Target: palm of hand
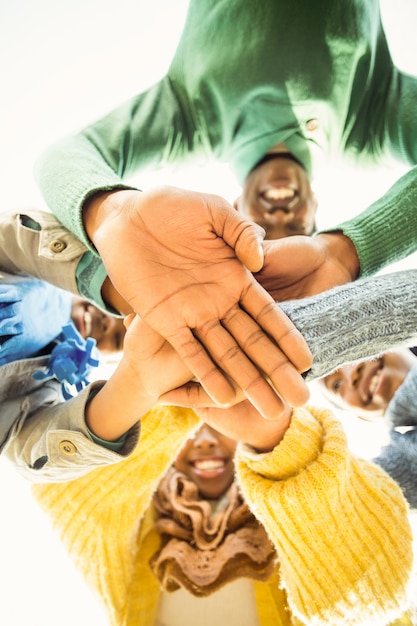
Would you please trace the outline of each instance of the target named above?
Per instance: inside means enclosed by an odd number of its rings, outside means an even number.
[[[115,286],[138,314],[155,330],[168,340],[209,393],[221,403],[233,402],[235,391],[223,372],[230,375],[248,394],[266,414],[276,415],[282,408],[282,400],[260,374],[255,364],[281,386],[290,389],[288,394],[294,404],[306,401],[308,395],[305,386],[288,359],[267,334],[282,342],[282,348],[292,356],[300,372],[308,368],[310,356],[303,341],[287,318],[277,311],[270,297],[237,258],[236,253],[252,271],[260,266],[259,231],[255,225],[240,218],[227,203],[220,198],[171,188],[164,188],[147,194],[134,194],[130,202],[99,230],[96,243]],[[123,255],[114,241],[121,241]]]

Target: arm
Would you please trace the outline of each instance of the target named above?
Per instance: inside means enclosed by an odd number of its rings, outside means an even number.
[[[415,282],[417,278],[417,270],[407,270],[379,276],[360,279],[350,283],[350,278],[339,280],[340,285],[330,289],[330,283],[335,281],[331,265],[327,265],[327,258],[316,245],[317,238],[290,237],[283,240],[265,242],[265,262],[263,270],[256,277],[271,294],[305,338],[313,355],[313,364],[307,376],[307,381],[320,377],[346,363],[380,354],[391,347],[416,345],[417,316],[415,304]],[[290,285],[296,283],[300,268],[308,268],[307,283],[310,279],[318,281],[311,297],[302,298],[303,285],[297,284],[302,288],[294,294],[298,300],[286,300],[289,296]],[[301,255],[305,238],[308,243],[304,249],[310,251],[312,255]],[[342,261],[345,250],[342,246],[340,253]],[[322,235],[331,239],[337,239],[331,235]]]
[[[360,266],[360,276],[364,277],[374,274],[385,267],[408,256],[417,250],[417,238],[415,234],[417,227],[417,167],[413,167],[410,171],[400,178],[386,193],[363,212],[350,220],[338,225],[335,229],[327,229],[338,231],[350,239],[355,246]],[[336,232],[333,236],[340,237]]]
[[[224,372],[242,389],[253,404],[267,417],[276,417],[284,409],[281,399],[264,379],[259,370],[271,379],[278,394],[296,406],[307,399],[308,393],[296,370],[303,371],[310,363],[310,356],[302,338],[285,316],[273,306],[273,300],[259,285],[236,257],[234,252],[249,267],[259,267],[259,230],[253,223],[243,220],[222,198],[166,187],[142,194],[127,191],[107,194],[91,201],[87,208],[87,229],[109,270],[110,277],[116,288],[147,323],[172,344],[186,365],[221,405],[234,400],[234,390],[226,378],[214,365],[219,364]],[[123,243],[123,256],[114,244],[115,240]],[[278,345],[268,337],[268,332]]]
[[[373,146],[382,157],[393,158],[411,169],[404,175],[382,196],[363,212],[333,229],[326,230],[339,230],[352,241],[356,249],[360,265],[360,275],[364,277],[375,273],[390,264],[406,257],[417,250],[416,227],[417,221],[417,127],[416,105],[417,99],[417,77],[406,74],[393,67],[389,89],[385,96],[380,114],[383,118],[380,128],[376,129],[374,140],[382,145]]]
[[[119,301],[104,300],[105,296],[102,292],[103,286],[106,281],[106,272],[101,260],[91,253],[78,239],[62,226],[54,216],[47,212],[31,210],[18,213],[3,213],[0,217],[0,269],[11,274],[35,277],[76,295],[82,295],[105,310],[107,302],[110,306],[110,312],[114,310],[119,311]]]
[[[108,277],[102,261],[93,254],[50,213],[33,209],[19,213],[4,213],[0,215],[0,271],[24,278],[30,276],[44,281],[75,295],[81,295],[93,302],[102,309],[126,315],[133,312],[126,302],[116,290]]]
[[[196,148],[193,121],[186,119],[169,80],[165,78],[148,90],[123,103],[117,108],[74,135],[62,139],[45,151],[37,161],[35,171],[38,184],[47,204],[62,223],[94,252],[84,228],[83,209],[88,199],[103,192],[138,188],[126,182],[126,178],[149,167],[156,168],[173,162],[177,163],[187,158],[189,150]]]
[[[12,213],[3,213],[0,217],[0,269],[11,274],[26,275],[41,279],[74,294],[80,295],[76,279],[76,270],[86,251],[85,246],[72,235],[49,213],[31,210],[30,212]]]
[[[95,245],[117,290],[139,315],[172,344],[186,364],[220,405],[234,400],[234,391],[223,371],[247,392],[249,398],[269,416],[276,416],[283,408],[281,397],[298,405],[307,399],[308,391],[298,373],[307,369],[310,363],[310,356],[302,339],[283,315],[277,315],[267,294],[261,290],[237,260],[236,255],[252,271],[262,266],[261,232],[255,225],[241,219],[228,203],[207,195],[177,190],[156,194],[139,192],[122,181],[127,175],[149,165],[156,166],[165,161],[182,161],[191,150],[194,156],[203,149],[197,144],[194,123],[187,113],[187,106],[181,107],[167,77],[144,94],[138,96],[75,136],[53,147],[38,166],[38,179],[48,204],[63,222],[87,245]],[[277,393],[266,383],[259,369],[276,384]],[[273,360],[266,362],[263,355],[267,346]],[[116,238],[120,247],[113,245]],[[213,266],[210,272],[209,259]]]
[[[386,410],[384,418],[387,424],[393,429],[404,426],[411,426],[417,429],[417,366],[414,366],[409,372],[404,381],[397,390],[390,402]]]
[[[386,445],[382,447],[377,457],[373,458],[373,462],[382,467],[396,482],[401,488],[411,508],[417,510],[417,427],[405,432],[390,431],[390,441]]]
[[[395,347],[415,345],[417,340],[417,312],[414,293],[417,276],[417,270],[408,270],[391,274],[363,279],[334,288],[312,297],[280,303],[282,309],[306,339],[313,356],[313,363],[306,376],[307,382],[322,377],[344,364],[373,357]],[[194,406],[204,419],[208,419],[206,407],[212,406],[210,400],[197,383],[190,382],[183,387],[164,394],[160,401],[185,406]],[[279,254],[273,262],[271,254],[266,268],[270,271],[268,288],[274,293],[274,268],[279,261]],[[250,442],[256,447],[263,448],[268,442],[261,439]],[[242,412],[244,404],[235,406],[236,412]],[[283,412],[281,424],[285,424],[286,417]],[[211,412],[211,418],[215,417],[215,408]],[[238,439],[248,441],[243,434]],[[233,415],[230,408],[227,415]],[[261,432],[256,430],[262,438]],[[278,421],[274,424],[278,427]]]
[[[371,276],[393,262],[403,259],[417,250],[417,239],[415,235],[417,227],[417,167],[414,167],[391,187],[387,193],[371,205],[367,210],[348,221],[326,231],[321,231],[313,237],[294,237],[264,243],[265,253],[264,269],[256,275],[261,284],[279,301],[310,296],[361,277]],[[269,268],[275,264],[269,257],[279,256],[280,264],[274,277]]]
[[[94,383],[66,402],[63,401],[58,382],[53,380],[40,383],[30,378],[35,367],[42,364],[38,360],[25,361],[26,372],[19,371],[24,374],[21,379],[21,395],[2,400],[1,456],[10,462],[23,477],[31,482],[62,482],[72,480],[89,472],[94,468],[113,464],[131,454],[137,443],[139,436],[139,428],[137,424],[129,430],[122,444],[114,450],[94,442],[85,422],[86,405],[102,387],[103,382]],[[3,381],[8,381],[3,367],[2,374]],[[16,383],[16,372],[12,372],[13,377]]]
[[[291,425],[280,444],[271,453],[256,455],[249,447],[241,447],[237,454],[237,475],[242,492],[252,511],[265,527],[277,550],[281,572],[281,581],[287,591],[290,608],[303,622],[353,626],[369,622],[386,623],[403,612],[406,602],[406,589],[412,567],[412,537],[407,515],[407,506],[399,488],[383,471],[372,464],[355,458],[349,452],[343,428],[327,409],[294,409]]]
[[[187,381],[190,375],[170,346],[141,320],[136,317],[130,324],[125,337],[123,356],[115,371],[107,382],[95,383],[68,402],[63,402],[58,383],[53,380],[43,382],[35,381],[30,374],[44,364],[47,358],[38,358],[10,364],[3,367],[1,380],[4,387],[2,406],[2,454],[12,461],[20,472],[33,481],[67,481],[79,476],[98,466],[116,462],[130,453],[137,443],[141,418],[154,406],[160,394]],[[19,391],[19,396],[11,397],[11,382]],[[17,375],[21,377],[17,386]]]
[[[199,423],[194,413],[190,410],[160,407],[153,410],[142,419],[140,444],[129,458],[118,464],[96,470],[72,483],[51,485],[35,485],[33,489],[34,496],[59,534],[68,552],[90,585],[99,592],[107,606],[112,623],[120,623],[127,608],[126,598],[132,591],[143,597],[144,590],[148,598],[152,591],[149,580],[155,580],[149,569],[148,560],[157,544],[151,530],[153,522],[144,517],[160,480],[169,468],[187,438],[193,434]],[[108,549],[112,555],[112,567],[107,567]],[[155,591],[157,599],[159,595],[158,584]]]
[[[313,354],[313,364],[307,376],[307,381],[324,376],[344,364],[376,356],[391,348],[416,345],[417,335],[417,313],[415,303],[415,286],[417,278],[417,270],[407,270],[390,274],[358,280],[352,283],[335,288],[311,298],[280,303],[282,308],[305,338]]]

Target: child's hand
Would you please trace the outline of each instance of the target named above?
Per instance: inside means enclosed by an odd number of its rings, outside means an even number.
[[[218,408],[199,383],[191,381],[192,375],[170,344],[136,315],[131,314],[125,319],[126,333],[123,357],[138,383],[149,396],[150,405],[160,400],[165,404],[184,406],[191,408],[208,424],[228,437],[248,443],[261,452],[272,450],[279,442],[290,424],[291,408],[287,405],[284,414],[277,415],[277,419],[265,419],[239,389],[236,389],[237,404],[228,408]]]
[[[127,331],[124,341],[124,348],[122,360],[134,373],[137,383],[153,400],[155,405],[161,395],[183,385],[191,379],[192,375],[170,344],[137,315],[129,314],[124,321]]]
[[[123,355],[114,372],[100,391],[91,399],[86,408],[86,422],[91,431],[100,438],[109,441],[117,440],[135,424],[156,404],[160,395],[189,381],[191,374],[172,347],[135,314],[129,314],[125,320],[127,330],[124,341]]]

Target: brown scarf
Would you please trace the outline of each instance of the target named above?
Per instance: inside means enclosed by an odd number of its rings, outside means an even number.
[[[244,502],[235,483],[231,487],[226,495],[227,504],[224,509],[213,513],[209,501],[199,499],[198,490],[193,481],[172,467],[161,482],[153,501],[159,516],[155,529],[161,534],[163,543],[161,550],[150,559],[150,565],[165,591],[174,591],[180,587],[184,587],[195,596],[206,596],[231,581],[243,577],[247,577],[259,580],[267,580],[274,570],[276,554],[274,548],[261,524],[256,520]]]

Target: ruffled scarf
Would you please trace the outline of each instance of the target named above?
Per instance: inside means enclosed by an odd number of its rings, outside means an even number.
[[[150,565],[165,591],[173,591],[181,586],[196,596],[206,596],[233,580],[243,577],[266,581],[274,570],[277,554],[263,527],[254,517],[244,502],[234,482],[226,494],[224,509],[213,512],[209,501],[199,499],[198,489],[194,482],[183,474],[171,468],[161,483],[154,497],[154,505],[159,515],[155,528],[162,536],[162,548],[150,561]]]

